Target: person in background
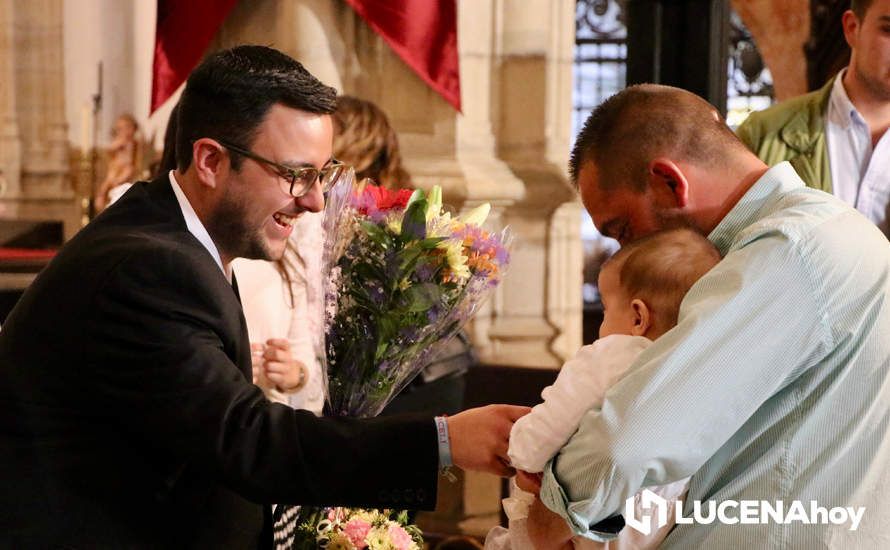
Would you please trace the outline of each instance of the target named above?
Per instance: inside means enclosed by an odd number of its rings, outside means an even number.
[[[737,134],[750,149],[769,165],[788,160],[808,185],[833,194],[856,208],[880,228],[885,235],[890,235],[890,133],[890,47],[890,0],[853,0],[842,18],[844,35],[851,50],[850,64],[820,90],[785,101],[763,111],[754,113],[739,127]]]
[[[335,158],[354,168],[357,180],[369,178],[379,185],[392,189],[411,188],[410,176],[403,166],[397,134],[383,111],[373,102],[352,96],[343,95],[338,97],[336,110],[333,115],[334,128],[335,132],[333,149]]]
[[[122,184],[135,181],[139,177],[140,155],[140,138],[138,122],[132,115],[125,113],[117,117],[111,131],[112,141],[108,149],[108,160],[106,176],[98,188],[94,199],[95,209],[97,213],[105,209],[113,200],[111,196],[116,187]],[[121,193],[114,197],[118,197]]]
[[[261,387],[269,399],[321,415],[324,404],[324,377],[318,354],[322,352],[323,333],[321,275],[321,251],[324,238],[321,225],[323,213],[305,212],[296,220],[283,257],[274,261],[253,260],[241,258],[233,261],[233,270],[238,274],[242,303],[251,344],[254,383]]]

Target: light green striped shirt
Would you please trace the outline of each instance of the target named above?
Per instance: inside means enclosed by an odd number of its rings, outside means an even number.
[[[790,505],[795,499],[825,507],[862,506],[866,509],[856,532],[848,525],[784,523],[722,525],[718,522],[677,526],[666,539],[663,548],[890,548],[890,247],[883,234],[858,212],[827,194],[807,188],[787,162],[775,166],[756,182],[709,236],[725,258],[692,288],[682,302],[678,325],[641,354],[625,378],[607,393],[602,409],[588,412],[575,435],[546,468],[540,495],[545,505],[564,517],[577,533],[599,540],[610,538],[588,527],[623,512],[625,500],[646,486],[662,485],[693,475],[683,514],[691,517],[693,501],[762,500]]]

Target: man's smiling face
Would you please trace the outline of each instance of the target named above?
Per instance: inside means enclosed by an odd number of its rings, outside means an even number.
[[[315,182],[307,194],[295,199],[290,195],[288,178],[273,166],[242,156],[239,171],[232,170],[225,184],[224,195],[210,217],[208,228],[224,256],[272,260],[279,259],[283,254],[295,219],[306,211],[319,213],[325,205],[319,181]],[[311,113],[276,104],[268,112],[249,147],[251,152],[264,158],[295,169],[310,166],[320,169],[331,159],[333,129],[330,115]]]

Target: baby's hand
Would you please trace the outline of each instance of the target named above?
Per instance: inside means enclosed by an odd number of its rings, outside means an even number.
[[[524,491],[535,495],[539,495],[541,487],[541,483],[543,475],[542,473],[532,473],[520,470],[517,470],[516,477],[516,483],[519,488]]]
[[[293,357],[290,342],[285,339],[268,339],[264,348],[262,370],[264,375],[274,386],[279,391],[288,393],[297,391],[304,386],[308,378],[308,370],[304,364]]]

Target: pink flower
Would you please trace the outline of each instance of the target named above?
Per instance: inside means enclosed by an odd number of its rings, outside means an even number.
[[[367,545],[365,539],[368,533],[371,529],[371,524],[365,520],[357,518],[355,518],[348,521],[344,526],[343,531],[357,549],[364,549]]]
[[[414,542],[410,535],[399,525],[393,522],[389,522],[387,532],[392,543],[398,550],[410,550]]]

